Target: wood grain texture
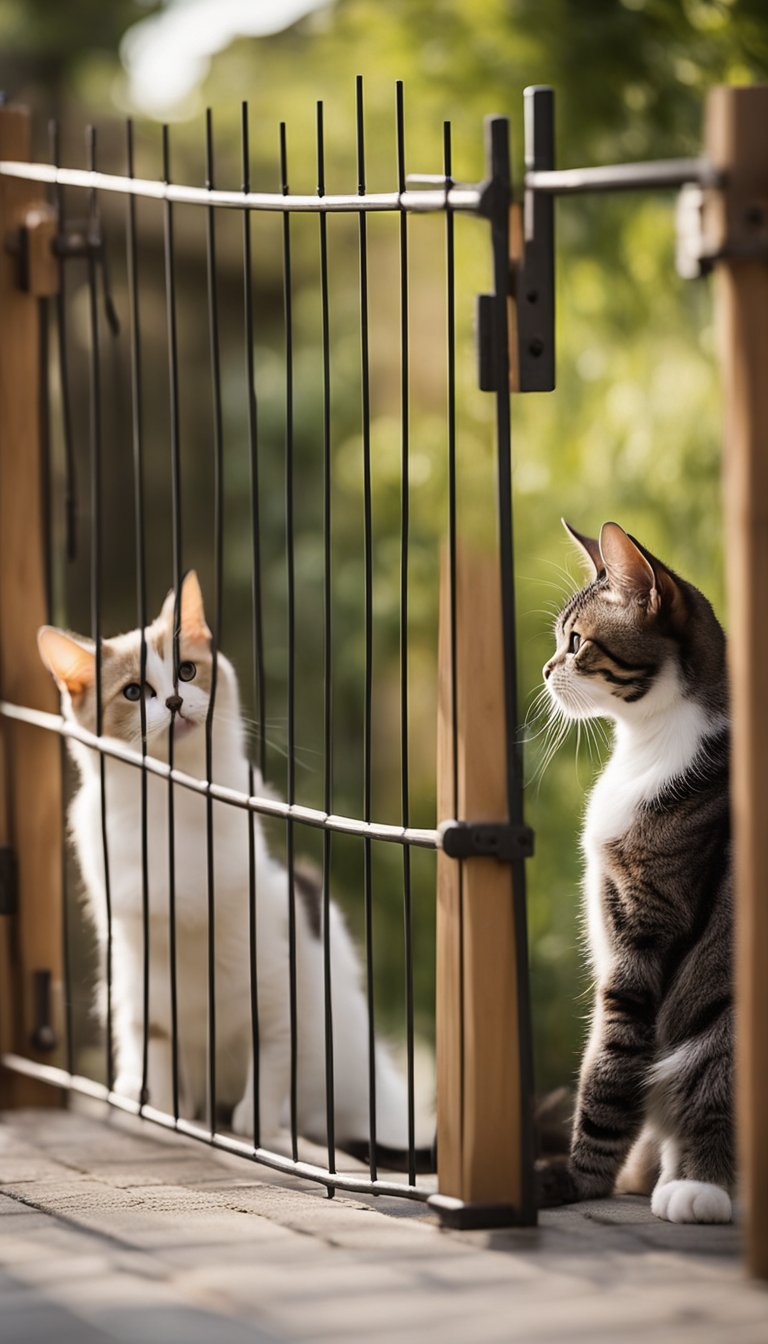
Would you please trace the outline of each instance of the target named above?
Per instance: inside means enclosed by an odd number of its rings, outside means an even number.
[[[512,874],[509,865],[479,857],[458,861],[438,854],[437,962],[438,1185],[440,1192],[470,1202],[521,1205],[521,1098]],[[475,821],[503,819],[507,816],[500,590],[498,556],[458,553],[456,593],[457,627],[458,798],[453,797],[453,738],[450,643],[450,589],[447,559],[441,577],[438,719],[438,821],[455,817]]]
[[[766,703],[768,640],[768,260],[724,259],[716,270],[717,319],[725,404],[724,474],[733,738],[733,805],[736,881],[737,1100],[740,1180],[746,1215],[748,1267],[753,1274],[768,1279],[768,826],[768,707]],[[706,150],[715,165],[727,171],[727,187],[715,203],[725,238],[744,237],[768,223],[768,87],[715,89],[708,100]],[[755,211],[765,211],[763,224]]]
[[[46,619],[43,534],[40,431],[39,299],[18,289],[17,258],[6,249],[31,210],[44,204],[38,185],[0,177],[0,382],[0,688],[5,699],[58,713],[58,695],[37,653],[36,630]],[[39,1055],[31,1044],[34,1027],[33,976],[38,968],[52,971],[54,1004],[60,1004],[62,964],[61,923],[61,786],[58,738],[39,730],[0,721],[6,768],[6,803],[2,823],[17,854],[19,886],[17,916],[3,918],[0,1008],[4,1011],[0,1039],[29,1057],[51,1062],[51,1054]],[[0,159],[29,159],[31,152],[31,129],[28,111],[15,107],[0,108]],[[40,1084],[0,1073],[0,1096],[3,1105],[57,1103],[59,1095]]]

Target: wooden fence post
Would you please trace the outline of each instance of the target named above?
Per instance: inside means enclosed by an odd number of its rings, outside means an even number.
[[[705,232],[709,243],[724,253],[715,270],[717,318],[725,401],[724,477],[733,737],[733,808],[736,880],[736,1061],[740,1181],[747,1222],[747,1257],[750,1273],[768,1279],[768,826],[768,705],[766,701],[768,655],[768,299],[768,90],[764,87],[716,88],[707,101],[706,152],[715,167],[724,173],[723,191],[712,193],[705,207]]]
[[[536,1221],[526,1186],[523,1110],[528,1104],[521,1081],[512,866],[492,858],[476,857],[459,860],[438,853],[437,910],[437,1067],[438,1199],[433,1201],[446,1222],[474,1225]],[[450,578],[447,559],[441,573],[438,696],[438,820],[457,817],[475,822],[507,819],[506,756],[499,556],[459,551],[456,568],[457,768],[458,797],[454,799]],[[453,1208],[445,1196],[462,1201],[466,1208]]]
[[[43,487],[40,403],[40,329],[39,294],[49,292],[54,274],[46,257],[46,278],[37,286],[34,274],[27,274],[28,291],[19,288],[19,244],[22,225],[45,223],[47,207],[38,184],[0,176],[0,569],[0,695],[9,700],[58,713],[57,694],[36,650],[36,629],[46,618]],[[61,850],[61,785],[59,740],[51,734],[0,719],[0,756],[4,788],[0,790],[0,844],[11,851],[16,869],[16,913],[0,913],[0,1049],[15,1050],[34,1060],[52,1062],[45,1039],[37,1033],[35,982],[41,972],[50,972],[51,1006],[56,1012],[61,1001],[62,931]],[[26,108],[0,106],[0,160],[29,160],[31,156],[31,121]],[[57,1103],[60,1095],[47,1086],[0,1069],[0,1105]]]

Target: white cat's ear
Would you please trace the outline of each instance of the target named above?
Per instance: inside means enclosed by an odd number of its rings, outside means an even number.
[[[598,541],[582,534],[570,525],[565,519],[561,518],[562,525],[579,550],[581,558],[585,563],[593,579],[603,570],[604,566]]]
[[[205,616],[202,593],[196,571],[190,570],[185,575],[182,582],[180,624],[180,634],[188,642],[194,644],[209,643],[212,637]],[[172,588],[167,595],[162,607],[160,619],[169,626],[173,627],[175,612],[175,594]]]
[[[602,526],[600,536],[600,550],[611,587],[626,600],[637,603],[651,615],[659,615],[663,606],[669,615],[678,615],[683,605],[681,594],[673,578],[658,562],[654,564],[636,542],[617,523],[609,522]]]
[[[175,593],[173,589],[170,589],[165,598],[160,613],[159,619],[164,624],[172,627],[174,619],[175,607]]]
[[[185,575],[182,584],[181,607],[181,635],[191,643],[209,643],[212,637],[206,621],[202,593],[196,571],[190,570]]]
[[[83,693],[95,682],[95,651],[92,643],[51,626],[44,626],[39,629],[37,637],[39,651],[43,662],[52,674],[60,687],[66,689],[73,698]]]

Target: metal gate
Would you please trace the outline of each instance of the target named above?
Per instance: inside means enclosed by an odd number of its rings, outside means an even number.
[[[43,1100],[38,1083],[87,1094],[214,1145],[335,1188],[431,1198],[447,1220],[533,1221],[531,1080],[523,864],[533,841],[523,821],[517,716],[510,441],[510,170],[507,120],[496,116],[486,124],[486,178],[470,185],[453,179],[450,125],[444,127],[444,162],[431,176],[407,177],[402,85],[395,97],[396,169],[391,191],[367,192],[363,85],[356,87],[357,185],[349,195],[327,193],[322,103],[316,107],[316,193],[295,195],[289,187],[286,127],[280,126],[278,191],[251,189],[248,108],[242,108],[242,189],[217,188],[212,115],[205,119],[205,186],[172,182],[171,135],[163,129],[161,181],[136,176],[133,126],[127,125],[122,174],[102,172],[95,130],[89,130],[86,168],[61,167],[57,127],[52,128],[51,164],[30,163],[29,121],[13,107],[0,112],[3,231],[13,248],[5,257],[3,496],[27,502],[8,510],[3,533],[6,572],[25,572],[24,592],[10,582],[3,599],[2,718],[7,770],[5,911],[7,984],[2,1046],[6,1097]],[[213,584],[208,606],[213,659],[204,778],[177,769],[171,733],[166,762],[148,751],[144,709],[140,751],[102,734],[102,648],[105,600],[116,574],[106,561],[104,502],[115,461],[104,431],[110,328],[118,325],[108,267],[121,243],[103,201],[123,199],[130,405],[136,626],[144,632],[149,622],[147,452],[157,453],[159,436],[145,413],[149,369],[144,350],[140,202],[156,201],[161,212],[167,364],[170,572],[178,622],[181,585],[190,557],[185,528],[180,378],[178,227],[182,210],[204,219],[207,323],[211,396]],[[265,488],[258,371],[254,368],[254,217],[263,212],[280,218],[284,399],[281,488],[284,493],[287,762],[285,798],[266,794],[252,767],[247,790],[223,786],[212,772],[216,685],[224,600],[224,497],[229,445],[225,443],[218,235],[224,213],[240,215],[242,232],[242,353],[249,465],[252,677],[256,717],[265,717],[265,585],[261,537],[272,501]],[[443,329],[447,386],[442,445],[447,474],[438,688],[438,825],[412,826],[409,775],[410,356],[409,247],[418,216],[444,217]],[[360,406],[363,626],[359,736],[363,762],[360,816],[339,815],[334,798],[334,466],[328,216],[356,221]],[[373,809],[374,548],[372,478],[369,221],[382,212],[398,218],[400,483],[397,736],[400,754],[399,824],[379,823]],[[297,472],[293,429],[303,401],[294,338],[296,216],[316,218],[322,412],[317,434],[321,465],[322,659],[317,666],[322,712],[323,805],[306,807],[296,795],[297,584],[294,520]],[[60,751],[68,737],[97,752],[101,784],[106,1026],[102,1079],[82,1076],[73,1042],[72,902],[65,896]],[[255,1126],[250,1142],[226,1132],[217,1103],[214,805],[240,809],[250,830],[248,919]],[[368,1039],[368,1173],[345,1170],[335,1140],[331,909],[332,843],[354,836],[362,856],[363,947]],[[494,397],[495,537],[482,556],[462,547],[457,522],[456,216],[476,216],[479,241],[488,249],[493,288],[477,309],[480,387]],[[253,838],[257,817],[282,822],[288,898],[291,1045],[289,1154],[264,1147],[259,1130],[259,1035],[256,962],[258,886]],[[143,1086],[138,1100],[114,1090],[113,929],[108,832],[110,759],[132,765],[142,806],[136,846],[137,911],[142,917]],[[180,1109],[175,817],[183,790],[205,798],[207,925],[207,1075],[205,1115],[190,1119]],[[397,1161],[377,1143],[374,847],[400,847],[408,1142]],[[320,831],[327,1157],[325,1163],[302,1160],[297,1107],[297,851],[307,831]],[[411,863],[414,846],[438,853],[437,1012],[439,1193],[417,1178],[414,1083],[414,957]],[[55,594],[85,532],[90,635],[96,654],[96,734],[61,718],[32,642],[43,620],[67,621]],[[147,795],[152,776],[167,782],[172,1106],[160,1111],[147,1093],[151,959]],[[545,246],[527,276],[518,386],[551,386],[552,256]],[[69,274],[84,267],[86,303],[80,312],[87,350],[89,528],[77,522],[77,458],[69,334],[74,318]],[[528,115],[539,141],[537,168],[552,164],[550,95],[532,90]],[[55,416],[62,445],[61,482],[51,467],[49,420]],[[551,225],[551,204],[537,203],[538,229]],[[60,390],[53,412],[47,390],[51,366]],[[405,1175],[383,1179],[379,1170],[399,1164]],[[257,764],[265,771],[263,735]],[[35,780],[24,772],[32,753]]]

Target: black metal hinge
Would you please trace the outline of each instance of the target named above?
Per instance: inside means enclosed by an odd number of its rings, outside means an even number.
[[[453,858],[492,857],[504,863],[531,857],[534,851],[534,833],[530,827],[514,825],[508,822],[481,822],[449,821],[440,826],[441,846],[444,853]]]
[[[0,915],[15,915],[17,908],[17,869],[15,852],[11,847],[3,846],[0,850]]]
[[[59,263],[73,259],[93,259],[100,272],[105,316],[111,333],[116,337],[120,331],[120,323],[113,298],[110,279],[109,258],[103,228],[99,221],[69,221],[63,228],[59,227],[54,212],[48,207],[41,207],[30,211],[17,232],[6,241],[6,250],[17,257],[17,284],[22,291],[40,298],[53,297],[60,289]]]

